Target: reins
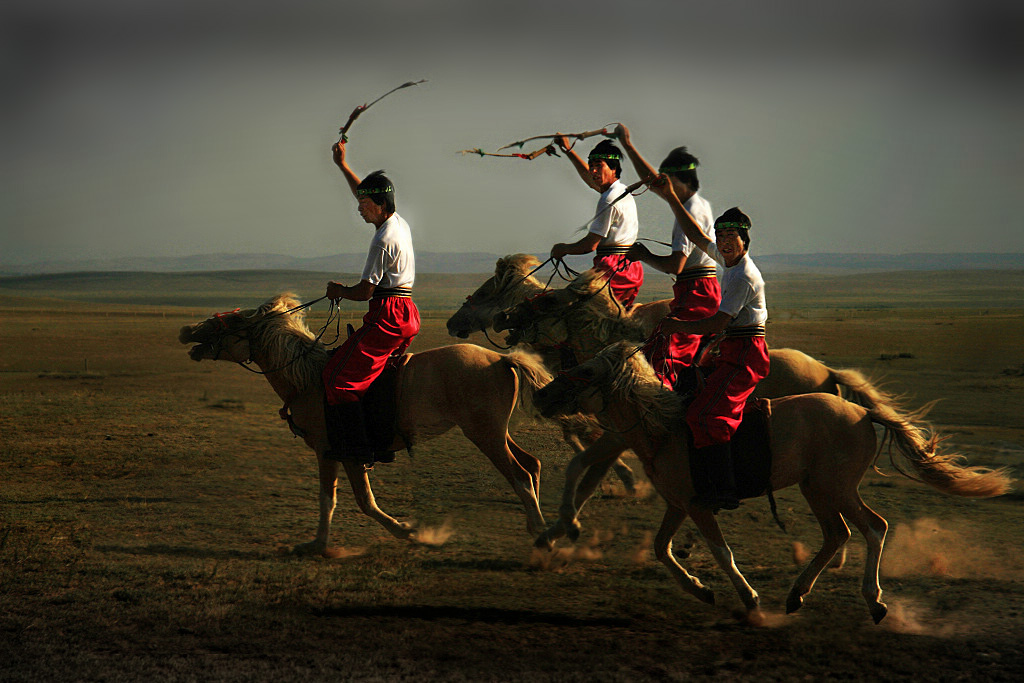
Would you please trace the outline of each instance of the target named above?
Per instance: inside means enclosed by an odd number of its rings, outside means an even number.
[[[257,370],[249,366],[252,362],[251,358],[244,361],[234,361],[244,369],[254,374],[267,375],[279,372],[293,365],[307,356],[314,349],[326,333],[332,322],[336,323],[336,339],[327,343],[334,343],[340,335],[340,308],[331,301],[326,323],[319,330],[308,346],[303,342],[304,349],[295,355],[290,361],[272,370]],[[217,318],[225,328],[218,336],[217,340],[218,344],[214,360],[220,354],[221,350],[219,346],[220,340],[228,336],[247,337],[248,332],[263,324],[269,319],[280,316],[287,315],[306,309],[327,298],[324,296],[283,311],[278,311],[262,316],[260,320],[245,324],[238,329],[228,330],[224,317],[233,314],[237,314],[239,309],[226,313],[215,314],[213,317]]]

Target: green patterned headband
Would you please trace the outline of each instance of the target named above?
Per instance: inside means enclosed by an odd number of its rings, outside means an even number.
[[[716,230],[723,228],[731,228],[749,230],[750,226],[746,224],[738,222],[721,222],[714,225]]]
[[[696,163],[690,163],[689,165],[683,166],[663,166],[659,168],[659,173],[673,173],[692,170],[696,168]]]
[[[587,160],[621,160],[621,155],[611,154],[590,154]]]
[[[357,196],[388,193],[394,191],[394,188],[390,185],[382,188],[361,188],[356,191]]]

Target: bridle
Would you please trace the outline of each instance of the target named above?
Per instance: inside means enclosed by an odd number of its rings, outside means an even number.
[[[239,308],[227,312],[217,313],[212,316],[221,326],[220,332],[214,332],[214,339],[209,343],[214,354],[212,360],[219,360],[225,341],[232,338],[250,342],[250,353],[245,360],[231,359],[246,370],[255,374],[268,375],[284,370],[307,357],[318,345],[333,321],[336,326],[336,338],[327,344],[334,343],[340,336],[340,308],[331,300],[327,321],[308,344],[303,343],[304,348],[285,364],[272,370],[260,370],[252,368],[253,361],[251,355],[251,331],[271,318],[304,310],[328,297],[324,296],[283,311],[277,311],[260,317],[258,321],[248,322],[239,328],[231,329],[227,320],[232,317],[240,317]]]

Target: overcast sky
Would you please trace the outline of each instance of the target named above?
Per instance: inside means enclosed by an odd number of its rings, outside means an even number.
[[[494,149],[532,134],[592,129],[621,120],[631,127],[636,144],[654,165],[675,145],[685,144],[701,159],[702,191],[718,213],[739,204],[754,220],[754,253],[1024,252],[1024,222],[1017,204],[1024,185],[1024,5],[1017,0],[864,0],[854,3],[775,1],[488,2],[468,0],[361,2],[173,0],[5,0],[0,11],[0,78],[3,84],[0,219],[0,263],[23,263],[52,258],[262,252],[307,256],[365,251],[370,238],[328,150],[351,109],[408,80],[430,81],[392,94],[361,117],[350,130],[349,161],[360,175],[384,167],[397,185],[399,212],[411,223],[418,251],[544,252],[592,216],[597,196],[578,179],[567,160],[543,157],[531,162],[458,155],[463,148]],[[665,204],[651,194],[639,197],[642,236],[667,240],[671,222]],[[637,178],[627,165],[623,180]]]

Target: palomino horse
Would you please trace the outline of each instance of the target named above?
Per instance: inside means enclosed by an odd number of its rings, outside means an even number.
[[[946,493],[968,497],[990,497],[1007,493],[1010,483],[1006,471],[957,465],[958,455],[937,452],[938,437],[928,436],[914,424],[926,411],[903,415],[892,402],[880,402],[867,409],[830,394],[818,393],[777,398],[771,401],[772,458],[769,490],[773,491],[797,484],[820,524],[825,541],[796,580],[786,600],[787,614],[799,609],[825,566],[851,536],[846,522],[852,522],[864,536],[868,548],[861,591],[876,624],[887,614],[878,580],[878,567],[888,523],[863,502],[857,489],[866,471],[877,461],[875,424],[883,429],[882,443],[890,439],[890,460],[896,469],[912,479],[893,460],[892,447],[909,463],[920,480]],[[728,575],[753,621],[761,619],[758,596],[740,573],[713,513],[691,503],[695,492],[690,475],[683,402],[677,394],[665,388],[636,346],[623,342],[607,347],[591,360],[564,373],[534,395],[535,404],[547,415],[581,411],[596,415],[608,430],[615,430],[643,461],[646,473],[668,506],[655,541],[655,554],[684,589],[706,603],[714,604],[714,594],[681,566],[672,553],[671,539],[690,514],[721,569]],[[576,539],[580,529],[575,502],[575,483],[589,455],[585,450],[569,464],[559,519]],[[536,544],[550,547],[551,540],[545,531]]]
[[[547,291],[546,286],[532,275],[542,264],[535,256],[527,254],[511,254],[496,261],[495,273],[466,298],[465,303],[446,321],[450,336],[466,339],[472,332],[484,332],[491,327],[493,318],[502,311]],[[632,306],[628,313],[632,321],[648,334],[652,332],[663,317],[669,314],[671,299]],[[550,343],[538,338],[528,345],[541,355],[546,366],[554,372],[566,368],[565,344]],[[582,440],[593,443],[600,433],[594,430],[593,425],[584,423],[580,425],[563,424],[563,438],[577,454],[583,449]],[[630,491],[634,490],[634,477],[628,465],[617,457],[612,463],[603,463],[596,485],[610,466]]]
[[[650,335],[647,329],[623,313],[621,305],[610,294],[601,273],[589,269],[564,288],[551,290],[495,315],[494,326],[497,331],[511,330],[508,342],[533,344],[537,339],[570,347],[579,361],[588,360],[607,345],[621,341],[644,342]],[[833,370],[797,349],[769,349],[770,365],[769,375],[758,384],[753,395],[758,398],[774,398],[791,395],[821,392],[839,395],[841,387],[849,400],[868,408],[878,402],[892,402],[892,397],[878,389],[857,370]],[[600,463],[596,472],[587,472],[577,491],[577,506],[581,507],[596,488],[606,468]],[[599,463],[603,459],[600,449],[612,447],[613,436],[608,436],[593,446],[600,451],[589,455]],[[841,568],[845,562],[846,552],[845,546],[834,561],[834,568]],[[563,529],[556,524],[550,532],[556,534]],[[626,447],[618,441],[620,450]]]
[[[471,344],[458,344],[413,354],[401,369],[396,393],[398,398],[397,437],[392,449],[407,448],[458,426],[507,479],[525,506],[528,530],[534,535],[545,528],[539,505],[540,462],[517,445],[507,432],[510,416],[516,407],[530,411],[532,392],[552,378],[537,356],[520,351],[504,355]],[[222,314],[180,329],[179,342],[193,345],[189,355],[194,360],[226,360],[257,365],[283,401],[282,418],[290,411],[295,430],[317,454],[319,473],[319,521],[315,540],[297,546],[295,552],[329,554],[328,543],[331,522],[336,503],[336,488],[339,466],[343,466],[360,510],[399,538],[410,538],[415,530],[411,525],[397,520],[378,509],[363,464],[347,462],[339,463],[324,457],[329,445],[324,421],[322,371],[328,356],[324,348],[309,331],[301,311],[288,313],[299,304],[291,295],[283,294],[254,309]]]

